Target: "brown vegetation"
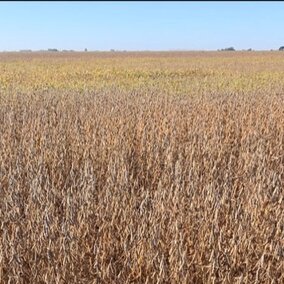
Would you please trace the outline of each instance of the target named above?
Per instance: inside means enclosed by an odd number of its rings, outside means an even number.
[[[0,132],[0,283],[284,283],[284,92],[283,59],[278,54],[262,53],[235,53],[230,55],[201,53],[185,55],[166,54],[141,56],[118,55],[100,56],[95,54],[55,55],[1,55]]]

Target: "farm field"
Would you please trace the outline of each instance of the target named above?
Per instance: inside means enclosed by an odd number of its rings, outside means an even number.
[[[284,283],[284,52],[253,52],[102,52],[0,53],[0,283],[177,283]]]

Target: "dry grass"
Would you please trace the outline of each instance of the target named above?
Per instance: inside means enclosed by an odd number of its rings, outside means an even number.
[[[284,73],[284,59],[281,53],[237,53],[224,53],[63,54],[53,55],[34,54],[28,55],[0,54],[0,283],[284,283]]]

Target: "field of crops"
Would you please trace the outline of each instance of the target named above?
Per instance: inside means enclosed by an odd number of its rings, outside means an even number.
[[[0,283],[114,283],[284,283],[284,52],[129,52],[67,53],[56,52],[52,53],[0,53]]]

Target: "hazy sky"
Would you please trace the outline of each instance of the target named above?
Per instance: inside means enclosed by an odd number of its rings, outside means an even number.
[[[200,50],[213,50],[232,46],[238,49],[277,49],[284,44],[284,2],[270,2],[265,2],[116,2],[4,2],[0,2],[0,50],[39,49],[52,48],[82,50],[86,48],[90,50],[108,50],[112,49],[123,50],[170,50],[177,49]]]

